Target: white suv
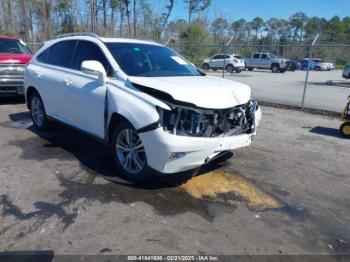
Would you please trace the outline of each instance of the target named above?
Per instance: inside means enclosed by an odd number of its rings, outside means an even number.
[[[232,55],[226,54],[217,54],[209,58],[204,60],[202,65],[202,69],[205,70],[213,69],[214,71],[216,70],[225,68],[227,72],[231,73],[235,71],[236,73],[240,73],[241,71],[245,69],[245,62],[243,58],[240,55],[236,54],[230,54]]]
[[[256,133],[256,128],[261,118],[261,112],[255,100],[251,100],[251,90],[247,85],[205,75],[178,54],[165,46],[151,42],[138,40],[111,38],[101,38],[93,34],[61,36],[57,39],[45,42],[26,68],[25,81],[25,96],[35,126],[41,130],[47,128],[51,120],[59,121],[83,131],[109,144],[117,167],[121,174],[136,183],[149,178],[151,173],[174,173],[195,169],[225,152],[249,145]]]

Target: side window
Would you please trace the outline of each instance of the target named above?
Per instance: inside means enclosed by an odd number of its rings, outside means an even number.
[[[221,56],[220,55],[216,55],[211,59],[221,59]]]
[[[77,46],[74,56],[72,64],[73,69],[80,70],[82,62],[88,60],[95,60],[100,62],[104,67],[107,73],[107,76],[113,76],[113,71],[106,57],[103,53],[101,49],[95,44],[91,42],[87,41],[80,40]]]
[[[230,59],[231,57],[228,55],[226,55],[226,59]]]
[[[255,59],[259,59],[260,58],[260,54],[254,54],[253,57]]]
[[[72,58],[77,42],[76,40],[66,40],[68,41],[63,41],[53,45],[46,50],[41,54],[38,56],[37,60],[40,62],[54,65],[67,68],[71,68],[71,64]]]
[[[269,59],[268,55],[266,54],[262,54],[261,59]]]

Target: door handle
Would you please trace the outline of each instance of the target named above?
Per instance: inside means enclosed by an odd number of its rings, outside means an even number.
[[[68,78],[64,79],[64,81],[65,85],[70,86],[74,83],[69,79]]]

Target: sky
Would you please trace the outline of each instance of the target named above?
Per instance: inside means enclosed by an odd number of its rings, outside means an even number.
[[[324,17],[328,19],[336,15],[341,17],[350,16],[350,0],[212,0],[212,4],[208,12],[209,19],[212,19],[218,16],[222,16],[231,21],[243,18],[247,20],[252,20],[254,17],[259,16],[266,20],[272,17],[279,18],[287,18],[296,12],[302,11],[309,16],[315,16]],[[175,0],[175,4],[174,11],[170,20],[174,20],[182,18],[187,20],[187,11],[183,0]],[[167,1],[165,0],[153,0],[156,5],[164,6]]]

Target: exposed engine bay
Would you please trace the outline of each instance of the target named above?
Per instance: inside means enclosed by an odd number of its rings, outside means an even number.
[[[160,115],[160,124],[166,132],[177,135],[201,137],[212,137],[238,135],[245,133],[255,133],[255,112],[258,108],[257,102],[255,100],[251,100],[246,104],[227,109],[201,109],[172,105],[173,110],[171,111],[161,109],[157,109]]]

